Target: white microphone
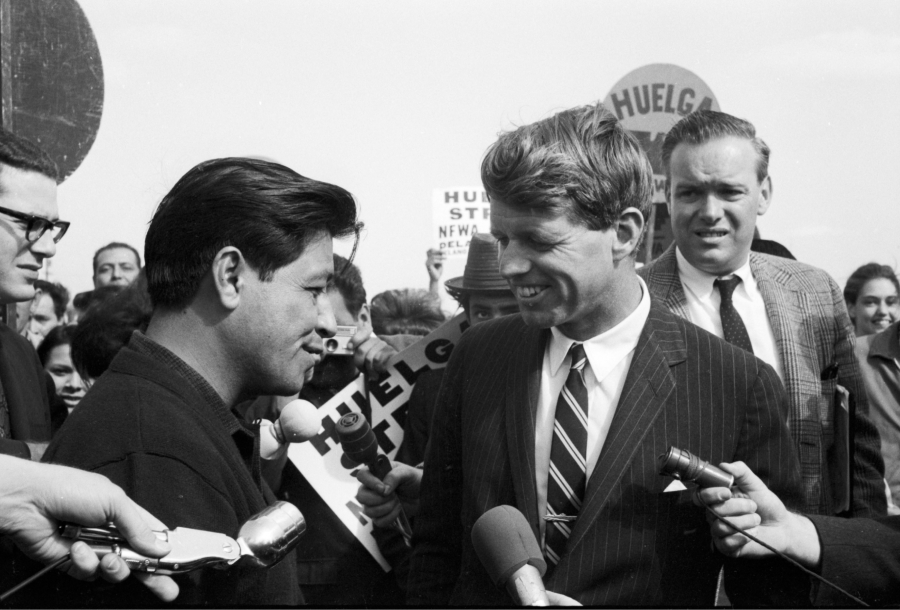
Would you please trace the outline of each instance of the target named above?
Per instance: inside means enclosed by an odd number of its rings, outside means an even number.
[[[260,457],[265,460],[273,460],[279,458],[287,449],[288,443],[296,443],[303,442],[315,437],[321,430],[321,422],[315,406],[306,400],[296,399],[289,403],[283,408],[279,417],[274,423],[268,420],[260,420]]]

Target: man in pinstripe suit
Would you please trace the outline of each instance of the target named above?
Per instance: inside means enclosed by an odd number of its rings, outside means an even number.
[[[800,461],[804,493],[803,512],[815,514],[847,514],[871,517],[884,516],[886,509],[880,441],[876,429],[868,416],[868,400],[855,354],[853,333],[840,288],[826,272],[803,263],[750,251],[756,220],[770,206],[772,187],[768,172],[769,149],[749,122],[720,112],[698,111],[682,119],[667,135],[662,148],[662,160],[668,174],[667,199],[676,242],[654,262],[639,271],[655,299],[676,314],[721,337],[729,337],[720,315],[721,296],[714,284],[724,277],[740,278],[731,300],[746,329],[753,353],[774,367],[783,381],[789,397],[789,425]],[[849,391],[849,415],[839,405],[839,386]],[[855,436],[855,451],[846,452],[843,446]]]
[[[689,494],[667,490],[673,481],[658,475],[657,457],[674,445],[714,462],[743,460],[783,496],[799,496],[799,469],[786,425],[785,396],[776,374],[767,364],[654,305],[645,284],[635,275],[633,255],[640,241],[651,192],[651,167],[637,143],[600,104],[572,109],[505,134],[490,148],[482,165],[482,180],[491,199],[491,231],[499,240],[499,269],[516,295],[521,313],[470,328],[456,347],[446,371],[426,454],[409,587],[410,604],[510,604],[507,594],[493,585],[477,558],[470,538],[473,524],[486,510],[508,503],[523,512],[550,565],[544,582],[549,590],[585,604],[707,606],[713,604],[722,556],[713,551],[703,512],[692,505]],[[744,602],[747,582],[764,564],[756,564],[728,581],[734,601]]]

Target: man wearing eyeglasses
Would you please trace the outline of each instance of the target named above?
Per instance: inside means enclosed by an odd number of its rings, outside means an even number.
[[[57,170],[55,164],[46,153],[34,144],[4,129],[0,129],[0,307],[31,299],[35,296],[34,284],[45,260],[55,255],[57,243],[70,224],[59,220],[57,201]],[[49,394],[52,390],[30,343],[6,325],[0,325],[0,453],[39,461],[51,437]]]

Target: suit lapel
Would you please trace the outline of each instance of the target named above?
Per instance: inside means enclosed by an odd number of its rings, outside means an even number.
[[[675,247],[673,243],[650,267],[647,283],[654,298],[658,300],[671,312],[685,319],[690,319],[687,310],[687,301],[677,268],[677,258],[675,252]]]
[[[786,287],[785,283],[779,281],[779,270],[772,265],[764,256],[751,252],[750,257],[751,270],[764,300],[767,316],[773,332],[781,361],[783,370],[787,370],[787,363],[795,361],[792,355],[798,344],[797,333],[799,329],[797,319],[791,316],[791,312],[810,310],[801,302],[805,297],[799,292]]]
[[[654,306],[640,337],[609,432],[587,487],[585,504],[570,537],[567,555],[581,542],[586,532],[597,518],[633,459],[641,444],[675,388],[675,381],[669,367],[685,360],[686,352],[683,338],[676,323],[665,317],[669,315]],[[657,331],[666,337],[665,341],[658,340]]]
[[[539,523],[535,477],[535,420],[540,386],[543,358],[549,331],[526,327],[522,334],[522,338],[511,360],[511,367],[507,377],[506,428],[511,470],[517,505],[533,528],[535,535],[539,536]]]

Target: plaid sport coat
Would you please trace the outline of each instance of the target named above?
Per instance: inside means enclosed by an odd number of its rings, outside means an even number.
[[[883,461],[880,452],[880,439],[869,414],[868,399],[854,349],[855,339],[840,287],[825,271],[790,259],[750,252],[750,268],[762,294],[781,360],[783,380],[789,399],[789,426],[800,463],[805,500],[803,511],[816,514],[834,514],[837,490],[833,488],[829,462],[838,459],[835,449],[835,394],[837,384],[847,389],[851,395],[850,428],[854,441],[850,513],[854,516],[876,517],[886,513]],[[678,274],[675,247],[673,243],[659,258],[637,271],[648,285],[653,299],[677,315],[688,319],[686,295]],[[837,376],[827,374],[837,367]]]

